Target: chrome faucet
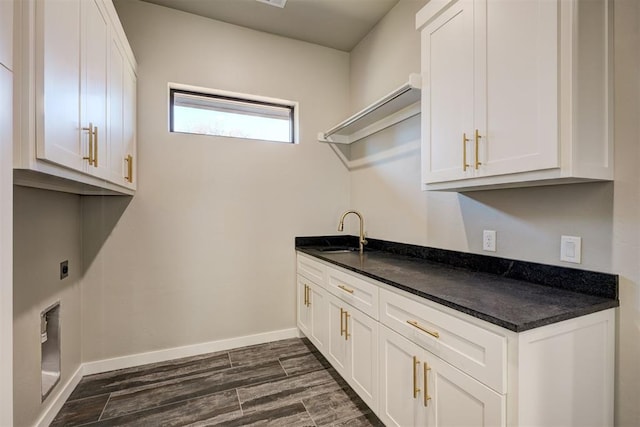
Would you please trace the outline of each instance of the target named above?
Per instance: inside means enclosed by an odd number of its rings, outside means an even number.
[[[357,215],[360,221],[359,244],[359,248],[360,254],[363,254],[364,246],[368,243],[365,238],[364,225],[364,219],[362,215],[358,211],[352,210],[347,211],[341,216],[338,227],[338,231],[343,231],[344,227],[344,220],[347,215],[351,213]]]

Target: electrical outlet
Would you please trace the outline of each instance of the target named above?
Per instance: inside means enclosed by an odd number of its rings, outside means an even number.
[[[581,264],[581,237],[575,236],[561,236],[561,249],[560,260],[567,262]]]
[[[66,260],[60,263],[60,280],[61,280],[67,277],[69,273],[69,271],[68,260]]]
[[[495,230],[484,230],[483,233],[483,250],[487,251],[496,252],[496,246],[497,234]]]

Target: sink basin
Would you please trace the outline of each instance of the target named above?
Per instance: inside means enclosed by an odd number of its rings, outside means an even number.
[[[354,252],[358,252],[359,248],[355,247],[333,246],[329,246],[331,247],[327,247],[319,248],[319,251],[329,254],[347,253]]]

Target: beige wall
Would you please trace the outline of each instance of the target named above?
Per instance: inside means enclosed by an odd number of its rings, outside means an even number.
[[[32,425],[81,364],[81,344],[80,281],[82,272],[81,263],[81,213],[80,196],[14,186],[14,294],[13,298],[14,322],[13,328],[14,384],[14,426]],[[40,347],[40,312],[57,301],[61,303],[61,379],[45,402],[41,402]],[[59,262],[69,260],[70,273],[67,278],[59,280]]]
[[[12,202],[13,198],[12,177],[12,120],[13,116],[11,95],[13,78],[12,71],[12,16],[13,2],[0,2],[0,91],[3,95],[0,101],[0,425],[12,425],[13,400],[12,395],[13,384],[12,379],[12,337],[13,333],[12,328],[12,301],[13,297],[12,268],[13,257],[12,218],[13,213]]]
[[[640,156],[640,131],[638,118],[640,117],[640,50],[640,3],[635,0],[616,0],[615,5],[616,44],[615,49],[616,108],[615,115],[615,159],[616,165],[614,195],[613,234],[613,257],[612,268],[614,272],[620,275],[620,299],[621,305],[618,315],[618,331],[616,393],[616,421],[619,426],[640,426],[640,173],[638,167]]]
[[[639,134],[638,129],[639,106],[638,21],[640,5],[634,0],[615,1],[616,35],[616,182],[491,191],[475,192],[465,194],[425,192],[420,191],[419,119],[415,118],[352,146],[350,156],[361,165],[351,171],[351,206],[363,212],[368,221],[367,230],[371,237],[464,251],[481,253],[481,236],[484,229],[497,230],[497,256],[553,264],[573,266],[559,261],[559,241],[562,234],[583,236],[583,268],[620,274],[621,306],[619,313],[619,333],[616,387],[616,424],[622,426],[640,425],[640,363],[640,290],[640,226],[640,175],[637,171]],[[419,36],[414,29],[414,14],[419,1],[402,0],[353,51],[351,57],[351,104],[353,109],[360,108],[401,83],[409,73],[419,71]],[[375,153],[377,161],[366,162]],[[396,40],[402,41],[403,49],[399,49]]]
[[[296,235],[333,233],[341,211],[348,206],[348,173],[328,146],[315,142],[316,133],[344,116],[348,109],[348,54],[302,42],[274,36],[137,1],[116,1],[115,3],[139,64],[138,87],[138,192],[129,205],[118,198],[89,198],[84,201],[84,246],[88,249],[83,294],[83,360],[90,361],[295,327],[295,266],[293,243]],[[167,82],[180,83],[298,101],[300,108],[300,145],[168,133],[167,119]]]

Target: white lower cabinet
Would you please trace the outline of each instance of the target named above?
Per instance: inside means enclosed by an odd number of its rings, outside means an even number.
[[[326,291],[320,286],[300,275],[298,275],[297,285],[298,289],[298,302],[297,306],[298,318],[298,327],[322,353],[327,345],[327,333],[328,329],[327,320],[329,316],[327,311],[329,307]]]
[[[378,322],[343,301],[330,293],[328,297],[329,307],[329,316],[327,320],[328,330],[328,344],[325,356],[338,372],[350,385],[370,408],[375,411],[378,403],[378,383],[377,379],[378,353]]]
[[[380,403],[378,416],[387,426],[504,426],[506,421],[504,397],[388,328],[380,326]]]
[[[510,426],[600,426],[613,425],[615,310],[609,309],[517,333],[359,275],[316,260],[312,257],[298,254],[298,326],[377,416],[388,426]]]

